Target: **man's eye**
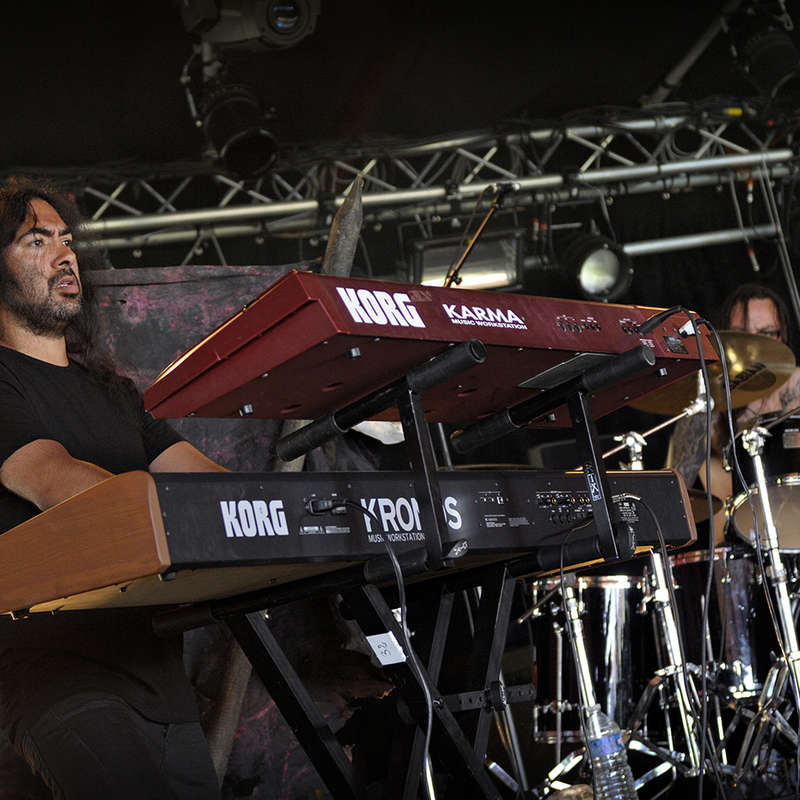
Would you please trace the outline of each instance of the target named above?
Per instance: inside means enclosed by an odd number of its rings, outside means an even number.
[[[42,239],[34,239],[30,241],[33,246],[40,246],[44,243]]]
[[[71,248],[73,243],[71,239],[64,239],[62,243],[66,246]]]

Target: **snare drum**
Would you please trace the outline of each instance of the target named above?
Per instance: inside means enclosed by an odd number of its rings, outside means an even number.
[[[644,618],[635,611],[641,596],[641,578],[625,576],[578,576],[575,589],[582,616],[586,650],[597,700],[603,710],[623,727],[629,717],[638,698],[636,678],[648,679],[633,668],[637,659],[637,645],[645,648],[643,632]],[[542,605],[534,625],[537,701],[537,722],[534,740],[551,744],[559,742],[581,742],[582,738],[578,716],[579,698],[575,667],[568,634],[564,628],[560,580],[556,576],[535,581],[533,585],[534,597],[540,601],[549,594],[551,598]],[[557,725],[555,715],[562,709],[561,726]]]
[[[791,415],[770,429],[764,443],[762,457],[770,505],[782,552],[800,553],[800,416]],[[744,450],[740,437],[736,439],[736,454],[749,492],[742,490],[735,494],[727,509],[727,520],[728,530],[752,546],[756,545],[753,514],[753,503],[756,507],[758,530],[763,539],[765,532],[765,522],[759,499],[752,459]],[[778,415],[766,415],[757,421],[760,426],[769,425]],[[734,486],[738,484],[734,472]],[[727,462],[731,452],[728,447]]]
[[[753,554],[728,547],[719,547],[714,550],[714,577],[706,631],[702,630],[703,602],[709,558],[709,550],[697,550],[670,556],[675,590],[676,612],[684,639],[684,656],[689,663],[701,664],[707,660],[709,646],[721,672],[720,676],[735,698],[756,697],[761,689],[758,672],[756,610],[762,607],[763,595],[761,586],[756,579]],[[761,618],[761,626],[769,625],[768,618]]]

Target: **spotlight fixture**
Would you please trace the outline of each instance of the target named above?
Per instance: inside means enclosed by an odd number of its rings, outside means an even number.
[[[621,246],[606,237],[590,233],[580,233],[571,238],[561,246],[558,260],[561,265],[576,282],[580,294],[583,298],[596,301],[610,302],[621,298],[630,287],[633,277],[633,270],[630,259]]]
[[[520,288],[524,233],[521,229],[481,235],[459,273],[461,288],[480,289],[504,289],[508,291]],[[429,239],[417,240],[411,243],[411,282],[432,286],[442,286],[449,269],[459,259],[465,247],[462,237],[441,237]]]
[[[320,11],[320,0],[216,0],[184,0],[181,9],[184,25],[189,32],[202,35],[203,41],[218,47],[251,50],[280,50],[295,46],[314,31]]]
[[[762,95],[774,98],[780,93],[785,93],[789,84],[795,83],[800,71],[800,56],[791,35],[782,24],[769,17],[762,15],[750,16],[739,29],[735,37],[739,60],[745,72]]]
[[[192,54],[184,65],[180,78],[191,117],[196,127],[202,130],[205,140],[204,158],[218,162],[225,170],[242,179],[259,177],[272,167],[277,158],[278,146],[275,138],[268,128],[268,123],[274,116],[274,110],[265,111],[261,100],[251,87],[230,79],[227,69],[211,45],[204,42],[194,46]]]
[[[268,116],[264,111],[260,100],[251,88],[242,84],[230,84],[213,81],[205,86],[200,109],[200,119],[211,157],[221,162],[226,170],[241,178],[257,177],[270,169],[277,158],[278,146],[274,137],[266,127]]]

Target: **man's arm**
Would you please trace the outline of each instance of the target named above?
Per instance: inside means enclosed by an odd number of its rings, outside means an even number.
[[[796,367],[793,371],[789,378],[780,389],[779,393],[782,411],[787,411],[795,409],[800,405],[800,367]]]
[[[696,479],[701,465],[706,461],[706,421],[705,414],[695,414],[681,419],[676,423],[669,444],[667,459],[667,467],[675,469],[680,473],[688,487],[692,487]]]
[[[682,475],[687,486],[691,488],[698,474],[704,487],[708,484],[705,466],[706,454],[706,414],[696,414],[689,417],[685,417],[677,422],[670,442],[667,459],[667,466],[675,469]],[[712,435],[712,454],[710,462],[710,486],[712,495],[722,499],[729,497],[732,492],[731,474],[723,468],[722,460],[718,453],[715,441],[716,437]],[[715,514],[713,524],[715,543],[720,544],[724,539],[726,516],[721,511]]]
[[[73,458],[62,444],[53,440],[39,439],[19,448],[7,458],[0,467],[0,483],[12,492],[32,503],[40,509],[44,510],[112,476],[112,473],[92,463]],[[229,471],[220,465],[208,458],[187,442],[178,442],[164,450],[150,465],[150,472],[196,472]]]
[[[94,464],[73,458],[62,444],[53,440],[38,439],[15,450],[0,466],[0,482],[9,490],[44,510],[112,476],[110,472]]]
[[[171,445],[161,452],[149,465],[150,472],[225,472],[229,470],[210,459],[188,442],[182,441]]]

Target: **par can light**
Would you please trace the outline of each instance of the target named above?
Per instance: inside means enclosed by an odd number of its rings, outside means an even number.
[[[607,302],[619,300],[630,288],[634,276],[630,258],[620,245],[605,237],[588,233],[577,234],[564,245],[558,260],[575,281],[581,297],[591,300]]]

